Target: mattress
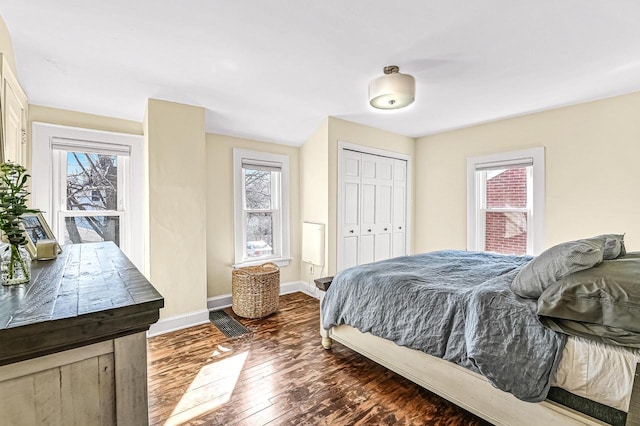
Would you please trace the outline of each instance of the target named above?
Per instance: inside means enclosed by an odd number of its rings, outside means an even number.
[[[640,361],[640,349],[634,349],[617,346],[613,346],[572,336],[567,341],[557,370],[551,381],[551,385],[559,387],[574,394],[628,413],[628,411],[636,366]]]

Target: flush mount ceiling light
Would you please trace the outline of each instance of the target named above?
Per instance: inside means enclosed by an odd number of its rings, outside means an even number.
[[[372,106],[379,109],[397,109],[405,107],[411,104],[415,99],[415,80],[413,76],[406,74],[399,73],[399,66],[391,65],[384,68],[385,75],[377,78],[369,83],[369,101]]]

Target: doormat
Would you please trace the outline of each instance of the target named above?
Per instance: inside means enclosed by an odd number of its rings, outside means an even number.
[[[209,317],[211,321],[225,336],[230,337],[235,337],[250,333],[250,330],[245,327],[235,319],[228,315],[225,311],[221,310],[210,311]]]

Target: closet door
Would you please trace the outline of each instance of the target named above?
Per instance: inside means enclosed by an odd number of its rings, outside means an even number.
[[[376,194],[375,217],[375,252],[374,259],[375,261],[387,259],[392,257],[392,222],[394,190],[394,181],[393,177],[394,169],[394,160],[390,158],[378,156],[376,159]]]
[[[360,240],[361,227],[360,222],[361,210],[360,206],[361,192],[361,185],[362,153],[344,150],[342,158],[342,198],[341,203],[343,223],[342,226],[342,267],[345,269],[359,264]]]
[[[391,258],[407,254],[406,248],[407,184],[407,161],[394,158],[342,149],[340,153],[340,165],[339,182],[340,192],[338,222],[338,271],[357,265]]]
[[[406,247],[406,227],[407,187],[407,160],[393,159],[394,176],[393,183],[393,223],[392,228],[393,230],[392,257],[402,256],[407,254]]]
[[[360,256],[358,264],[369,263],[375,261],[376,229],[376,218],[377,192],[376,188],[377,184],[377,156],[368,154],[362,154],[362,174],[361,185],[362,191],[361,204],[361,228],[360,249]]]

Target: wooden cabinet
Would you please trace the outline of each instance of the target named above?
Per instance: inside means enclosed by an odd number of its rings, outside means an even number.
[[[0,367],[0,410],[3,424],[12,425],[99,425],[147,425],[146,332],[138,333]]]
[[[2,57],[0,63],[0,109],[1,107],[0,119],[2,122],[0,138],[1,140],[0,159],[4,162],[10,161],[16,163],[28,166],[26,135],[27,125],[27,96],[19,84],[15,74],[9,66],[4,55],[0,54]]]
[[[31,282],[17,286],[0,286],[0,424],[23,426],[42,425],[148,425],[147,387],[146,331],[159,317],[159,311],[164,302],[162,297],[117,247],[112,242],[66,245],[62,254],[55,260],[33,262]]]

